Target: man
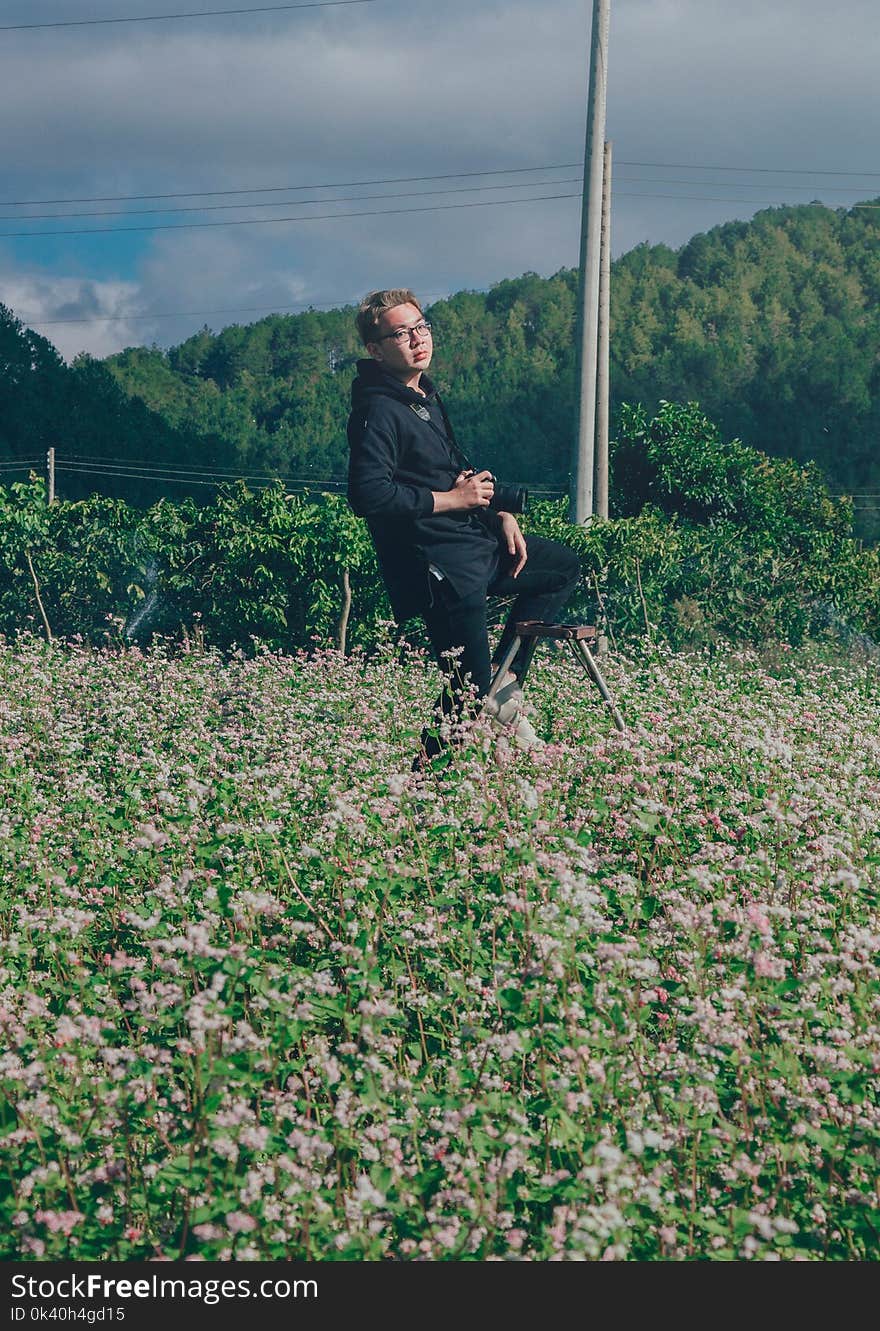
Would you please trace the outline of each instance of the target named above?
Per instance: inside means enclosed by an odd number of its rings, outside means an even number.
[[[497,486],[490,472],[473,468],[456,441],[445,409],[427,374],[433,355],[432,330],[413,291],[404,288],[370,292],[361,304],[355,322],[369,357],[358,361],[347,431],[350,450],[348,496],[353,511],[367,520],[395,618],[400,622],[417,615],[423,618],[434,653],[448,680],[438,703],[444,716],[461,718],[469,696],[479,705],[520,620],[554,620],[579,581],[579,560],[567,546],[535,536],[525,539],[512,508],[523,492]],[[518,741],[524,746],[541,744],[521,710],[521,689],[535,644],[531,639],[522,645],[494,702],[496,719],[510,724]],[[487,619],[488,595],[515,597],[493,659],[490,655]],[[414,767],[423,766],[442,750],[443,738],[426,727]]]

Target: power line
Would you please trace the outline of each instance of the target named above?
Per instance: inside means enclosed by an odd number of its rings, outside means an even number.
[[[789,204],[783,200],[753,199],[738,197],[699,196],[688,194],[668,194],[649,192],[644,193],[612,190],[612,197],[629,197],[683,201],[704,201],[729,204],[750,204],[761,205],[766,208],[791,206],[804,207],[810,206],[805,204]],[[857,202],[849,205],[853,209],[873,209],[880,208],[878,204]],[[820,199],[815,201],[828,208]],[[51,234],[49,233],[33,233],[37,234]],[[841,204],[835,206],[846,207]]]
[[[185,481],[191,480],[206,483],[210,478],[219,484],[231,483],[236,480],[281,481],[306,485],[326,484],[347,485],[347,478],[343,476],[321,477],[286,474],[275,471],[243,474],[240,468],[185,466],[172,463],[149,463],[136,459],[130,459],[108,456],[71,454],[66,452],[61,455],[56,454],[56,469],[60,466],[67,470],[85,472],[103,472],[109,467],[113,475],[127,475],[134,479],[164,478]]]
[[[328,306],[332,309],[346,306],[358,297],[316,299],[283,305],[276,304],[253,307],[229,307],[207,310],[137,313],[62,319],[41,319],[34,316],[18,315],[22,322],[31,327],[45,327],[67,325],[88,325],[100,322],[126,322],[205,317],[230,314],[276,312],[288,310],[313,308],[317,305]],[[767,200],[634,192],[614,190],[613,197],[629,197],[655,199],[757,204],[769,207],[783,207],[787,205]],[[374,212],[334,214],[329,217],[381,216],[384,212],[436,211],[433,207],[427,209],[379,210]],[[566,194],[555,196],[538,196],[534,198],[497,201],[486,201],[486,204],[541,201],[575,197]],[[254,219],[256,223],[323,220],[319,217],[297,218]],[[70,232],[57,232],[21,233],[25,235],[78,235],[92,233],[85,230]],[[877,210],[880,205],[856,202],[852,208]],[[121,230],[148,230],[152,228],[121,228]],[[453,205],[453,207],[480,206],[477,204]],[[248,222],[235,222],[228,225],[246,225]],[[0,239],[5,235],[16,235],[20,233],[0,233]],[[484,292],[487,288],[472,288]],[[204,225],[227,225],[210,223]],[[97,235],[102,230],[94,229]],[[446,293],[424,293],[442,295]]]
[[[269,202],[253,202],[233,204],[205,205],[139,210],[103,210],[98,212],[45,214],[22,217],[0,215],[0,222],[12,221],[53,220],[110,216],[141,216],[155,214],[164,215],[182,213],[255,208],[272,208],[318,204],[383,200],[388,199],[428,197],[466,192],[482,192],[540,187],[582,183],[580,177],[560,180],[460,187],[445,189],[370,195],[346,196],[331,199],[323,198]]]
[[[141,459],[114,455],[91,455],[64,451],[63,455],[56,454],[56,459],[67,465],[73,464],[87,468],[93,463],[114,465],[118,467],[131,468],[146,472],[204,475],[222,479],[243,478],[240,469],[234,467],[186,465],[182,464],[147,462]],[[343,475],[320,478],[272,472],[248,474],[255,479],[282,479],[306,483],[343,483],[347,480]],[[849,490],[838,492],[828,491],[830,499],[880,499],[880,492],[860,492]],[[46,458],[15,459],[15,465],[30,463],[43,464]],[[13,465],[12,460],[8,460],[0,465]]]
[[[227,468],[212,469],[197,467],[189,468],[174,464],[152,464],[137,460],[126,460],[115,457],[100,457],[96,455],[64,454],[56,456],[55,469],[81,475],[102,475],[133,480],[167,481],[191,485],[222,486],[239,481],[264,483],[268,485],[277,483],[309,489],[320,487],[340,488],[347,486],[347,478],[343,475],[325,477],[288,474],[277,472],[249,473],[243,474],[239,469]],[[555,495],[563,493],[563,486],[529,486],[530,493],[537,495]],[[22,462],[14,465],[20,469],[30,464]],[[33,459],[31,464],[40,465],[43,459]]]
[[[60,459],[56,453],[56,467],[60,464],[70,470],[89,471],[102,470],[96,463],[110,465],[116,474],[129,474],[135,479],[140,477],[161,476],[184,480],[191,479],[203,480],[212,479],[223,482],[245,479],[272,481],[278,479],[306,484],[317,482],[318,478],[282,474],[275,471],[243,475],[240,469],[230,468],[191,468],[174,464],[153,464],[114,458],[96,458],[92,461],[72,460],[77,456],[64,453]],[[328,478],[333,483],[346,483],[346,477]]]
[[[204,486],[216,488],[228,482],[220,481],[204,481],[170,476],[166,477],[160,476],[134,477],[130,473],[104,469],[94,468],[89,470],[88,475],[103,476],[127,479],[136,479],[164,484],[184,484],[188,486]],[[56,463],[56,473],[84,474],[78,469]],[[268,484],[256,483],[261,488],[268,488]]]
[[[205,486],[217,488],[233,483],[238,480],[265,488],[278,482],[288,485],[309,488],[324,486],[342,487],[346,483],[343,479],[333,480],[290,478],[276,474],[252,476],[239,473],[234,476],[220,476],[215,479],[202,479],[157,471],[153,472],[140,472],[115,468],[88,467],[62,462],[56,460],[55,471],[79,475],[98,475],[140,481],[150,481],[163,484],[174,483],[190,486]]]
[[[724,166],[687,163],[667,163],[620,161],[617,165],[637,167],[737,172],[752,173],[846,176],[865,176],[880,177],[880,171],[855,171],[825,170],[809,168],[783,168]]]
[[[673,178],[651,178],[632,176],[634,177],[620,177],[625,183],[646,184],[683,185],[690,187],[697,186],[740,188],[744,182],[733,182],[698,180],[677,180]],[[823,191],[849,194],[860,190],[862,187],[858,185],[844,186],[832,186],[822,185]],[[802,192],[808,192],[818,187],[814,185],[805,185],[785,184],[784,189]],[[746,187],[753,188],[776,189],[776,183],[763,185],[759,182],[748,182]]]
[[[308,0],[304,3],[180,13],[60,21],[0,26],[0,31],[19,31],[147,22],[265,13],[372,3],[377,0]]]
[[[580,198],[580,194],[564,193],[515,199],[477,201],[459,204],[436,205],[412,208],[354,211],[298,217],[285,217],[142,225],[133,227],[109,227],[39,231],[0,232],[0,238],[47,239],[65,237],[230,227],[260,226],[389,215],[399,216],[409,214]],[[638,198],[680,201],[702,201],[718,203],[756,205],[766,208],[807,205],[791,205],[782,200],[757,199],[648,192],[636,192],[616,190],[612,192],[615,198]],[[880,204],[855,202],[849,206],[853,209],[879,210]],[[536,182],[537,185],[569,183],[568,182]],[[318,200],[309,202],[332,202],[332,200]],[[376,198],[394,197],[381,195]]]
[[[582,176],[551,181],[514,182],[503,184],[457,187],[445,189],[380,194],[277,201],[255,201],[231,204],[212,204],[131,210],[108,210],[30,215],[25,217],[0,215],[0,222],[14,221],[59,220],[70,218],[93,218],[109,216],[132,217],[279,207],[334,203],[384,200],[454,194],[519,189],[582,183]],[[625,184],[706,185],[712,187],[727,187],[727,181],[692,181],[656,178],[623,177]],[[860,187],[824,186],[824,191],[848,194],[856,192]],[[809,193],[815,186],[788,185],[786,189]],[[763,186],[757,188],[776,189],[776,184]],[[738,188],[739,184],[731,182],[729,188]],[[679,197],[686,198],[694,196],[663,196],[658,197]]]
[[[452,179],[471,178],[501,174],[517,174],[566,169],[579,169],[583,163],[574,163],[518,168],[498,168],[485,171],[468,171],[410,177],[379,178],[341,182],[267,187],[242,187],[220,190],[198,190],[159,194],[99,196],[90,196],[22,201],[0,201],[0,206],[43,206],[72,203],[126,202],[199,197],[219,197],[243,194],[289,192],[313,189],[329,189],[363,187],[386,184],[412,183]]]
[[[504,205],[571,198],[579,198],[581,194],[562,194],[519,199],[482,201],[401,209],[369,210],[354,212],[314,215],[307,217],[290,217],[197,223],[160,224],[131,227],[110,227],[31,232],[0,232],[0,239],[11,238],[48,238],[89,235],[130,233],[209,228],[254,226],[388,215],[392,214],[396,216],[407,214]]]
[[[117,457],[92,455],[86,460],[83,455],[65,453],[61,457],[63,464],[76,466],[86,470],[93,469],[95,464],[111,465],[118,468],[149,474],[170,473],[183,478],[191,475],[199,479],[211,478],[223,481],[243,478],[240,468],[185,466],[171,463],[158,465]],[[304,483],[317,483],[321,478],[313,476],[285,475],[275,471],[247,474],[254,479],[282,479]],[[340,476],[323,479],[335,483],[346,483],[346,477]]]
[[[225,477],[215,480],[203,480],[173,475],[149,474],[142,475],[106,468],[78,468],[56,461],[55,471],[79,475],[105,476],[120,479],[148,481],[159,484],[175,483],[190,486],[195,485],[218,489],[239,480],[256,488],[269,488],[280,481],[288,489],[300,492],[324,491],[338,492],[348,483],[342,478],[293,478],[277,475],[265,480],[260,477],[253,477],[239,474],[235,478]],[[563,486],[537,488],[529,486],[532,496],[561,497],[564,493]]]
[[[280,482],[286,485],[309,489],[346,486],[348,480],[343,476],[318,477],[270,472],[244,474],[237,468],[186,466],[170,463],[157,464],[114,456],[66,454],[56,456],[55,469],[75,474],[112,476],[116,478],[220,487],[238,481],[249,483],[266,483],[263,487]],[[45,458],[0,461],[0,470],[23,470],[44,465]],[[841,492],[829,494],[832,499],[871,500],[880,498],[879,492]],[[533,495],[553,496],[564,494],[563,486],[528,486]],[[853,506],[858,511],[876,511],[879,505],[860,503]]]
[[[363,187],[387,184],[394,184],[545,171],[581,169],[583,162],[571,162],[516,168],[497,168],[484,171],[467,171],[410,177],[377,178],[339,182],[263,187],[240,187],[218,190],[194,190],[165,193],[101,196],[76,196],[59,198],[0,201],[2,207],[44,206],[66,204],[116,202],[140,202],[152,200],[204,197],[218,197],[247,194],[291,192],[314,189],[329,189]],[[650,162],[643,163],[620,161],[619,166],[661,169],[681,169],[748,173],[817,175],[843,177],[880,177],[880,172],[826,171],[821,170],[750,167],[714,166],[674,163]]]
[[[332,482],[320,480],[305,482],[287,481],[285,477],[275,476],[265,481],[258,478],[239,475],[234,478],[222,478],[215,480],[202,480],[171,475],[138,475],[130,472],[99,468],[82,469],[56,463],[56,472],[102,476],[159,483],[175,483],[219,488],[226,484],[232,484],[234,479],[257,485],[260,488],[268,488],[279,481],[291,485],[299,485],[305,488],[343,484],[343,482]]]

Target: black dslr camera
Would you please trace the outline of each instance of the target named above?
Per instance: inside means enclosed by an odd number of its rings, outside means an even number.
[[[528,490],[524,487],[518,487],[510,485],[499,485],[496,481],[494,494],[496,509],[515,514],[521,514],[525,512],[528,495]]]
[[[528,495],[527,488],[508,485],[498,483],[497,478],[490,472],[489,474],[494,487],[494,506],[496,510],[517,514],[525,513]],[[472,475],[481,469],[471,468],[464,474]]]

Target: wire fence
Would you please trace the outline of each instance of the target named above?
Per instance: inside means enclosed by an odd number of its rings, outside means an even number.
[[[339,474],[332,475],[289,473],[279,470],[249,471],[232,468],[150,463],[145,460],[110,456],[60,453],[56,450],[50,464],[45,457],[0,460],[0,473],[30,472],[59,473],[77,477],[105,477],[128,480],[141,484],[196,486],[217,489],[242,483],[253,489],[269,488],[280,483],[291,493],[347,493],[347,476]],[[568,495],[567,487],[560,484],[535,486],[520,480],[511,480],[510,485],[526,488],[532,498],[557,499]]]
[[[290,473],[279,470],[249,471],[230,467],[150,462],[141,459],[111,455],[60,453],[55,450],[54,472],[78,476],[103,476],[140,482],[219,488],[241,482],[252,488],[267,488],[279,483],[293,493],[346,493],[347,477],[341,474]],[[829,498],[851,500],[854,511],[865,513],[880,511],[880,491],[829,491]],[[0,475],[21,472],[49,472],[45,456],[0,459]],[[508,483],[528,490],[530,497],[551,500],[567,497],[570,491],[565,483],[535,485],[519,478]]]

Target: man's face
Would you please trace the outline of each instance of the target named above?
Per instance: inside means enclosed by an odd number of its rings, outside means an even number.
[[[407,384],[416,383],[421,372],[427,369],[431,361],[433,346],[430,331],[419,333],[411,330],[425,323],[424,314],[414,305],[407,303],[392,308],[384,312],[378,321],[376,339],[366,346],[370,354],[388,372]],[[405,329],[406,335],[398,339],[391,335]]]

